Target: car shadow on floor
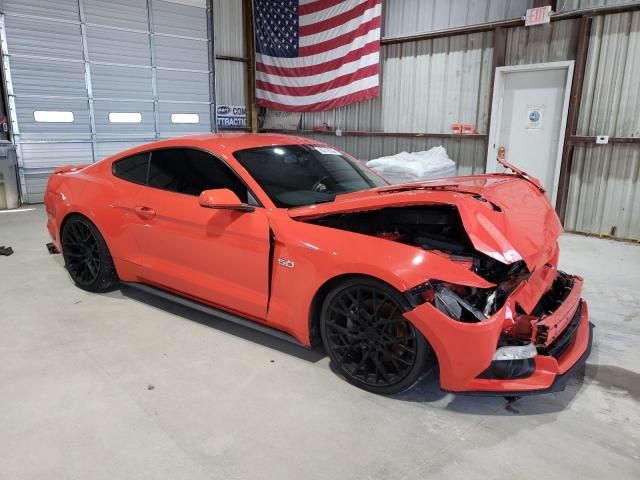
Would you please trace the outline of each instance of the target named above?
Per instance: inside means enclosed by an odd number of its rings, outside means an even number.
[[[440,389],[438,374],[431,374],[424,377],[409,390],[391,397],[399,401],[417,403],[469,415],[507,416],[512,415],[541,415],[566,410],[583,388],[582,374],[568,381],[566,388],[563,392],[526,396],[516,399],[497,396],[489,397],[461,395],[446,392]],[[318,362],[327,356],[322,348],[310,349],[280,339],[244,326],[233,323],[210,314],[204,313],[122,284],[106,295],[122,295],[162,311],[170,313],[260,345],[312,363]],[[343,376],[331,361],[329,366],[338,377]]]
[[[122,284],[116,291],[127,297],[163,311],[168,312],[237,337],[295,357],[310,362],[315,363],[327,356],[322,350],[310,349],[269,335],[223,319],[156,296]]]
[[[559,412],[568,409],[570,405],[588,385],[584,380],[584,370],[567,381],[565,390],[560,392],[529,395],[518,397],[488,396],[456,394],[443,391],[439,387],[439,379],[436,374],[422,379],[411,389],[395,396],[399,400],[407,402],[422,403],[447,410],[470,415],[491,416],[528,415],[540,415]]]

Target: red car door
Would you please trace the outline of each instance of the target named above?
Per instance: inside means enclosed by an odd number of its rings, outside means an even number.
[[[109,200],[106,204],[101,216],[109,220],[104,224],[111,228],[107,231],[112,253],[119,261],[120,268],[126,270],[125,277],[138,275],[141,262],[140,250],[135,239],[135,226],[140,220],[134,212],[134,199],[148,189],[146,185],[148,170],[149,152],[142,152],[121,159],[114,162],[111,169],[113,177],[112,181],[113,187],[109,192]]]
[[[265,319],[268,295],[269,225],[267,211],[258,206],[251,212],[206,209],[199,205],[198,196],[201,191],[216,188],[230,188],[244,201],[249,201],[249,192],[236,175],[222,162],[208,153],[190,149],[166,149],[152,151],[149,172],[149,186],[136,197],[134,209],[139,220],[135,226],[135,233],[142,257],[142,276],[146,281],[199,300],[259,319]]]

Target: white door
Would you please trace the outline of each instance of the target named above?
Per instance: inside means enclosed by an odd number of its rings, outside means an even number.
[[[506,160],[531,175],[539,179],[551,201],[555,204],[573,69],[573,62],[557,62],[544,64],[523,65],[497,68],[494,87],[493,112],[491,122],[487,163],[487,173],[502,172],[504,168],[496,162],[497,150],[503,145],[506,150]]]

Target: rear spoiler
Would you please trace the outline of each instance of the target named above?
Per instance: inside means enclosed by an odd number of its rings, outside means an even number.
[[[84,169],[84,168],[89,166],[91,164],[83,164],[79,165],[68,165],[57,168],[54,170],[53,175],[59,174],[70,173],[78,171]]]

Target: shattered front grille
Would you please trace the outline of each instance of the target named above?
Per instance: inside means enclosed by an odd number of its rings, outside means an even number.
[[[580,322],[582,310],[582,301],[580,301],[571,321],[560,335],[548,346],[544,348],[538,349],[539,353],[543,355],[548,355],[558,359],[564,353],[571,344],[573,339],[577,333]]]
[[[557,276],[548,292],[544,294],[532,312],[533,315],[541,319],[553,314],[566,299],[570,293],[573,287],[573,280],[566,274],[559,271]],[[535,341],[537,345],[544,345],[548,337],[548,327],[543,324],[538,325]]]

